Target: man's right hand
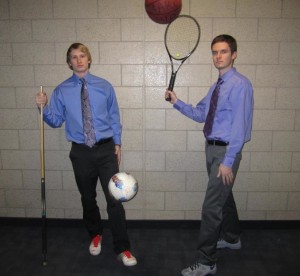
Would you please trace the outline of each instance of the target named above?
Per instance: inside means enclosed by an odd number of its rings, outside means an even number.
[[[39,108],[42,106],[43,108],[46,104],[47,106],[48,99],[46,93],[45,93],[41,91],[38,94],[37,92],[36,99],[36,103]]]
[[[178,98],[177,97],[175,92],[173,91],[171,91],[167,89],[165,93],[165,99],[170,98],[170,102],[171,104],[175,104]]]

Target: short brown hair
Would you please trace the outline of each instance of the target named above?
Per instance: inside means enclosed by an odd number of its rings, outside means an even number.
[[[237,52],[237,43],[234,37],[231,36],[226,34],[222,34],[214,38],[211,44],[211,50],[213,46],[213,45],[219,42],[226,42],[229,46],[230,50],[231,48],[231,53]]]

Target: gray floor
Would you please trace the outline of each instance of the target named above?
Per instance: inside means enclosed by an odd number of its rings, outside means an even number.
[[[128,229],[132,245],[132,253],[138,258],[138,265],[134,267],[124,267],[116,258],[112,250],[112,243],[110,231],[105,228],[102,246],[102,253],[96,257],[89,255],[88,250],[89,240],[84,228],[81,224],[47,225],[47,266],[42,266],[43,257],[41,227],[36,223],[17,224],[3,223],[0,229],[0,275],[5,276],[23,275],[38,276],[77,276],[86,275],[91,276],[95,275],[108,276],[130,275],[147,276],[173,276],[180,275],[181,269],[191,264],[198,259],[196,250],[198,231],[197,227],[180,227],[166,228],[156,227],[152,229],[148,227],[132,227]],[[241,276],[280,275],[296,276],[300,275],[300,233],[299,228],[279,229],[265,229],[261,227],[251,227],[242,231],[242,250],[219,250],[218,271],[216,275],[228,276],[243,275]]]

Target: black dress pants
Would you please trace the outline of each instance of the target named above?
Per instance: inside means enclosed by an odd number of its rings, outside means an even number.
[[[206,145],[206,152],[207,170],[209,178],[208,184],[204,201],[203,203],[201,224],[199,236],[199,243],[198,248],[200,251],[200,263],[207,265],[212,265],[216,263],[217,259],[217,242],[220,237],[229,242],[236,242],[239,238],[241,232],[237,210],[232,191],[233,184],[231,185],[224,185],[221,177],[217,177],[219,166],[223,161],[226,151],[226,146]],[[233,173],[235,178],[238,170],[241,158],[241,153],[239,153],[236,158],[232,168]]]
[[[115,253],[117,254],[130,249],[130,245],[127,233],[125,211],[121,202],[116,200],[109,194],[108,185],[110,178],[119,171],[117,160],[115,154],[115,147],[113,139],[107,139],[104,143],[98,144],[91,148],[83,144],[72,143],[72,147],[69,155],[73,168],[77,185],[80,193],[83,210],[83,217],[84,223],[91,238],[92,238],[98,234],[102,235],[103,230],[103,226],[99,209],[96,199],[97,194],[96,192],[97,182],[99,178],[106,200],[108,217],[112,233]]]

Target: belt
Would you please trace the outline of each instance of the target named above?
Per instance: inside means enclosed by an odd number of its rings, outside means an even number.
[[[92,146],[95,147],[96,147],[109,142],[112,141],[113,138],[111,137],[103,139],[102,139],[97,142]],[[71,143],[78,145],[87,146],[83,143],[79,143],[81,144],[74,142]]]
[[[109,142],[112,141],[113,138],[111,137],[108,138],[99,140],[99,141],[94,144],[94,146],[98,146]]]
[[[207,140],[207,144],[209,145],[222,146],[226,146],[230,143],[219,140]]]

